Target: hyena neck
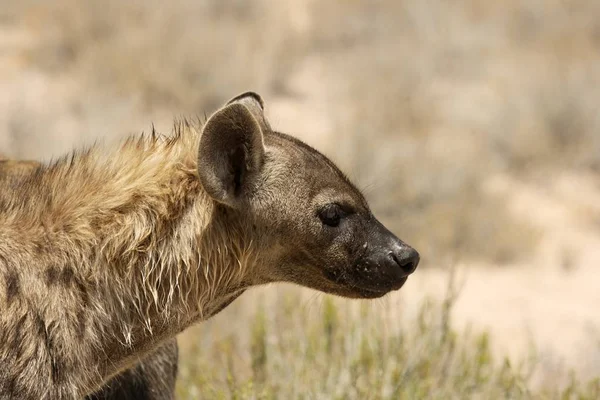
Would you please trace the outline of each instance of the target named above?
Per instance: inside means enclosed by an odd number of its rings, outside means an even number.
[[[68,347],[72,337],[82,337],[78,357],[63,355],[73,363],[74,370],[87,368],[77,362],[96,365],[95,373],[103,378],[112,375],[196,321],[207,318],[218,312],[243,292],[245,271],[252,263],[253,253],[244,240],[243,227],[224,224],[217,219],[218,208],[204,192],[198,180],[196,159],[199,137],[198,130],[186,126],[172,139],[151,138],[130,140],[112,154],[93,149],[35,171],[16,191],[13,201],[0,199],[0,228],[0,256],[10,260],[12,245],[22,249],[13,262],[29,266],[20,273],[33,275],[49,292],[60,291],[66,300],[61,305],[68,313],[46,309],[38,312],[45,325],[58,323],[55,340]],[[73,316],[71,320],[59,320],[66,316]],[[65,280],[59,289],[56,281]],[[27,298],[28,305],[36,303]]]

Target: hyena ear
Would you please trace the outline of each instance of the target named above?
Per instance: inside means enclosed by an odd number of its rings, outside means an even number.
[[[271,130],[264,116],[262,99],[256,93],[246,92],[232,99],[222,108],[213,114],[205,124],[200,141],[198,160],[198,171],[201,182],[207,193],[214,199],[219,202],[232,207],[238,206],[262,168],[265,150],[263,140],[263,132]]]

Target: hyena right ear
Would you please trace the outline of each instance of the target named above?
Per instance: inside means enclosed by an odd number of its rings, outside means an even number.
[[[231,207],[238,206],[261,169],[264,161],[264,153],[263,132],[270,129],[263,112],[263,101],[257,93],[248,92],[240,95],[231,100],[222,108],[213,114],[205,124],[200,141],[198,160],[198,171],[201,182],[207,193],[215,200]]]

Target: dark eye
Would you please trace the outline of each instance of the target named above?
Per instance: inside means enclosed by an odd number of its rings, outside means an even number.
[[[331,203],[325,206],[319,211],[318,215],[323,224],[333,227],[339,226],[341,219],[345,216],[344,212],[338,204]]]

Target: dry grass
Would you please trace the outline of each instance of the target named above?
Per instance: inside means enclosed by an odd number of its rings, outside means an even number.
[[[242,310],[243,305],[233,305],[228,319],[213,321],[195,329],[199,339],[184,345],[184,355],[177,392],[180,399],[426,399],[596,399],[600,394],[600,380],[581,383],[573,376],[563,384],[553,381],[540,384],[535,378],[540,366],[534,349],[525,361],[517,365],[492,354],[490,337],[486,332],[456,331],[452,326],[452,311],[454,295],[450,292],[443,303],[425,302],[417,314],[407,318],[398,318],[399,309],[383,302],[377,306],[364,302],[350,302],[327,296],[309,301],[297,291],[289,288],[268,300],[260,296],[249,296],[257,301],[250,312]],[[225,328],[232,320],[232,315],[238,315],[240,328]]]
[[[28,23],[45,34],[43,39],[29,54],[31,62],[55,74],[71,74],[81,79],[95,91],[107,92],[113,96],[134,96],[140,98],[145,108],[152,110],[165,108],[191,113],[216,107],[233,94],[247,89],[249,84],[257,90],[269,91],[283,84],[294,62],[299,41],[290,22],[290,15],[285,6],[262,0],[250,3],[238,1],[202,1],[176,0],[168,4],[156,0],[123,2],[117,0],[82,2],[74,0],[61,0],[53,3],[39,3],[27,10]]]

